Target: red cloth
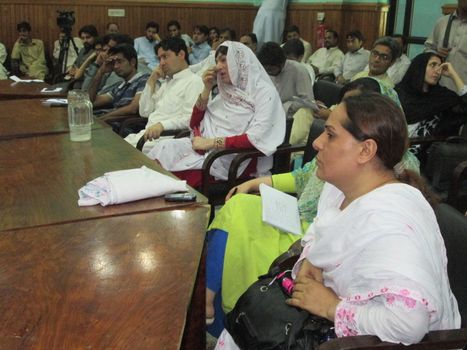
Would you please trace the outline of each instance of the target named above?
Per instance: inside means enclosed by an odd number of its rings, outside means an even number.
[[[172,172],[173,174],[182,180],[186,180],[189,185],[195,188],[199,188],[202,183],[202,170],[185,170],[183,171],[178,171]],[[247,167],[244,171],[239,178],[242,179],[246,179],[250,178],[252,173],[256,172],[257,159],[255,158],[250,161]],[[217,183],[213,176],[209,175],[209,183]]]
[[[226,137],[225,142],[225,148],[228,149],[234,149],[236,148],[238,149],[255,148],[249,140],[247,134],[243,134],[241,135]]]
[[[190,121],[190,128],[193,129],[196,127],[199,127],[200,124],[203,118],[204,118],[205,110],[202,110],[198,109],[196,105],[195,105],[193,109]]]
[[[225,148],[231,149],[232,148],[244,149],[248,148],[252,148],[254,147],[249,140],[246,133],[241,135],[226,137],[225,144]],[[194,129],[200,126],[200,124],[204,117],[205,110],[201,110],[195,105],[193,109],[190,121],[190,129]]]

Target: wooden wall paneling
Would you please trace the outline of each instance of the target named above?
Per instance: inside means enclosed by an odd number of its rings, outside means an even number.
[[[340,13],[341,5],[334,5],[318,4],[314,5],[308,4],[310,5],[290,5],[288,11],[286,26],[294,24],[300,28],[301,37],[310,42],[314,51],[316,48],[316,33],[318,25],[317,18],[317,12],[325,12],[326,18],[325,22],[328,27],[335,29],[340,35]]]
[[[344,39],[348,31],[357,29],[362,32],[366,39],[364,45],[367,49],[371,48],[373,42],[379,37],[384,36],[386,31],[388,10],[389,7],[385,5],[371,4],[349,5],[343,5],[342,12],[342,25],[345,30],[341,34]]]
[[[238,37],[242,34],[252,31],[252,27],[257,8],[252,5],[225,3],[190,3],[147,0],[129,1],[93,0],[18,0],[13,3],[9,0],[0,0],[0,42],[4,43],[10,52],[17,37],[16,24],[23,20],[29,21],[33,29],[33,36],[44,40],[46,48],[51,55],[54,41],[58,38],[58,28],[56,24],[57,10],[70,10],[75,12],[76,21],[73,34],[77,37],[79,28],[86,24],[95,24],[100,34],[104,33],[106,24],[111,21],[119,24],[121,31],[135,37],[143,35],[146,22],[153,19],[160,24],[160,33],[163,38],[167,34],[166,27],[167,22],[176,18],[181,24],[183,32],[191,34],[193,25],[204,24],[221,28],[228,26],[235,30]],[[370,47],[372,42],[379,36],[384,34],[385,30],[388,6],[381,4],[345,4],[322,3],[318,4],[291,4],[288,9],[287,24],[294,24],[300,27],[302,36],[316,48],[317,12],[326,12],[326,24],[337,31],[340,36],[340,46],[345,52],[345,34],[352,29],[360,29],[367,38],[365,47]],[[107,10],[112,9],[125,9],[125,17],[108,17]]]
[[[369,49],[375,39],[383,35],[386,30],[388,6],[380,4],[324,4],[293,4],[289,6],[287,21],[288,25],[293,24],[299,26],[301,32],[301,36],[306,40],[311,42],[314,50],[316,47],[317,13],[324,12],[326,17],[325,24],[338,32],[340,37],[339,46],[344,52],[346,51],[345,36],[350,30],[359,29],[366,37],[365,47]]]

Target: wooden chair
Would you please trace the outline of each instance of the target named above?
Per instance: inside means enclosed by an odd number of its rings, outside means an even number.
[[[225,197],[230,189],[235,186],[250,179],[245,177],[237,177],[238,170],[241,164],[246,160],[263,156],[261,152],[253,148],[251,149],[228,149],[210,152],[203,163],[202,172],[202,181],[200,191],[208,198],[213,210],[215,205],[222,205],[225,201]],[[280,145],[274,154],[272,173],[278,173],[290,171],[290,156],[292,152],[303,150],[303,146],[290,146],[287,141]],[[211,167],[215,160],[220,157],[229,154],[237,154],[230,166],[227,180],[212,182],[210,172]],[[293,122],[293,118],[287,118],[286,123],[286,132],[284,140],[289,140],[291,128]]]
[[[123,137],[127,136],[128,133],[126,131],[129,129],[136,133],[145,128],[148,121],[148,118],[143,118],[138,115],[139,116],[133,116],[121,120],[121,124],[119,130],[119,135]]]
[[[190,133],[191,132],[187,129],[184,130],[180,129],[177,129],[173,130],[166,130],[161,133],[161,136],[174,136],[174,138],[176,138],[189,137]],[[143,148],[146,141],[143,135],[139,140],[136,146],[138,150],[142,151]],[[124,125],[122,125],[123,129]]]
[[[461,326],[465,328],[429,332],[419,343],[408,346],[386,342],[382,342],[377,336],[355,336],[333,339],[321,345],[318,350],[367,350],[371,349],[386,350],[418,350],[464,349],[467,345],[467,309],[467,218],[452,207],[446,204],[441,204],[434,210],[445,242],[448,260],[448,274],[452,291],[457,299],[462,320]],[[271,265],[271,269],[278,267],[282,270],[292,268],[301,251],[300,240],[293,244],[289,250],[278,257]]]

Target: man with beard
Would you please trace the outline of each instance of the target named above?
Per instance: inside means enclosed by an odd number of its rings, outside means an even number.
[[[39,79],[44,79],[48,71],[45,58],[44,45],[41,39],[32,39],[31,34],[31,27],[29,23],[24,21],[17,25],[17,30],[19,34],[19,38],[15,43],[12,51],[11,58],[12,73],[18,75],[26,75],[27,77]]]
[[[133,46],[133,40],[128,35],[119,33],[115,34],[109,34],[103,37],[101,50],[98,44],[96,44],[94,52],[85,62],[80,69],[84,68],[84,80],[81,86],[81,89],[87,91],[89,88],[98,70],[109,56],[108,54],[108,50],[116,45],[125,43]],[[101,94],[111,91],[115,84],[123,82],[125,80],[112,71],[102,77],[101,83],[96,94]],[[138,72],[145,73],[149,73],[150,71],[145,65],[138,65]]]
[[[154,145],[161,135],[163,131],[168,130],[184,129],[188,128],[193,107],[204,86],[202,79],[191,71],[188,64],[188,55],[187,48],[182,38],[172,37],[161,41],[155,48],[160,61],[159,65],[152,73],[147,82],[139,102],[139,112],[142,117],[148,119],[146,128],[138,133],[130,134],[124,139],[135,147],[140,139],[144,134],[145,139],[153,142],[146,142],[143,149],[143,153],[147,153]]]
[[[95,42],[98,36],[97,28],[93,25],[87,25],[82,27],[79,31],[79,36],[83,44],[83,46],[78,53],[78,56],[75,61],[72,68],[68,72],[69,77],[74,77],[77,71],[81,66],[88,58],[92,53],[93,55]]]
[[[386,36],[378,39],[374,42],[369,58],[369,69],[356,74],[351,80],[353,81],[359,78],[366,77],[371,77],[376,78],[385,82],[391,87],[394,87],[394,84],[387,74],[388,69],[400,55],[400,45],[393,38]]]
[[[138,111],[140,95],[145,85],[148,78],[148,74],[137,73],[137,55],[134,47],[128,44],[120,44],[109,49],[107,59],[98,70],[94,78],[88,91],[95,110],[95,114],[100,114],[103,118],[136,114]],[[97,90],[104,75],[112,70],[125,81],[117,85],[109,92],[101,94],[97,94]]]
[[[343,52],[337,47],[338,41],[338,35],[336,31],[332,30],[327,30],[325,36],[324,47],[317,50],[310,56],[308,62],[313,68],[317,76],[322,75],[332,75],[334,81],[334,71],[338,69],[341,66],[344,56]]]

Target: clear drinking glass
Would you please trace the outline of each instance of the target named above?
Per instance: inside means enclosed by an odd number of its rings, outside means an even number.
[[[70,140],[79,142],[83,141],[87,141],[91,139],[91,129],[93,121],[93,110],[92,103],[90,102],[88,93],[81,90],[72,90],[68,92],[67,100],[68,98],[68,120],[70,131]]]

